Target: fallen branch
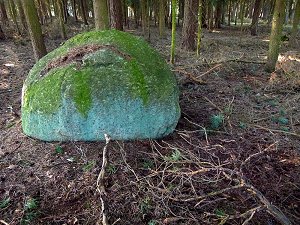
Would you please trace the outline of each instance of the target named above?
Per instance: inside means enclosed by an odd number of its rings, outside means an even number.
[[[97,191],[99,192],[100,196],[102,211],[101,209],[102,219],[102,223],[103,225],[107,225],[109,224],[107,219],[105,207],[105,203],[103,199],[103,196],[107,194],[106,193],[104,185],[105,170],[107,165],[108,160],[107,159],[107,147],[110,141],[110,139],[108,135],[106,133],[105,136],[106,143],[103,149],[102,166],[100,172],[98,176],[96,185],[97,187]]]
[[[208,74],[217,68],[221,66],[221,64],[218,64],[214,66],[205,72],[198,76],[197,77],[198,79],[203,76]]]
[[[253,126],[260,129],[269,131],[273,132],[282,133],[293,136],[300,137],[300,134],[287,131],[274,129],[267,128],[259,125],[251,125]]]

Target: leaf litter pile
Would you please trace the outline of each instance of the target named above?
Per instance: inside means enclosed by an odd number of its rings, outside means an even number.
[[[286,79],[282,71],[276,71],[276,83],[270,81],[270,74],[264,72],[264,59],[268,46],[266,33],[254,38],[233,29],[214,33],[204,33],[201,55],[198,59],[195,54],[178,49],[176,63],[172,68],[177,77],[181,92],[180,100],[182,115],[175,132],[162,140],[123,141],[91,142],[48,143],[32,139],[22,134],[20,116],[20,100],[22,84],[33,63],[29,39],[21,44],[10,39],[0,43],[0,115],[0,224],[100,224],[104,221],[108,224],[263,224],[300,224],[300,110],[299,106],[300,98],[298,80],[292,78]],[[153,29],[152,45],[168,60],[169,38],[160,40]],[[47,39],[47,45],[52,49],[58,46],[58,41]],[[283,43],[282,51],[288,51],[287,43]],[[107,160],[106,168],[102,167],[103,160]],[[107,152],[103,158],[103,149]]]

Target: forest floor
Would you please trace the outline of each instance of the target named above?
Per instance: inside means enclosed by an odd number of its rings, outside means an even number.
[[[200,58],[193,52],[187,52],[177,48],[176,53],[176,63],[172,68],[176,74],[181,92],[180,99],[182,114],[175,132],[162,140],[122,141],[111,141],[108,145],[109,162],[105,178],[105,187],[107,194],[104,198],[109,224],[147,225],[162,224],[261,224],[275,225],[286,222],[287,217],[293,224],[300,224],[300,85],[299,78],[284,76],[281,70],[271,74],[264,72],[264,64],[268,46],[268,32],[263,30],[257,38],[233,28],[226,28],[210,33],[204,31]],[[21,130],[20,109],[22,84],[34,62],[31,44],[29,40],[14,37],[0,42],[0,224],[96,224],[101,222],[101,202],[95,185],[102,163],[102,153],[105,143],[101,142],[84,142],[52,143],[35,140],[24,135]],[[157,27],[151,31],[151,44],[169,61],[170,35],[163,39],[158,38]],[[45,42],[49,51],[60,45],[61,39],[47,37]],[[285,52],[291,50],[285,41],[280,52]],[[134,30],[127,30],[140,36],[141,31]],[[178,31],[177,46],[180,44],[180,31]]]

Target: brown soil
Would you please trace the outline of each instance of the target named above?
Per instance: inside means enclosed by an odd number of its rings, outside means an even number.
[[[276,72],[276,82],[270,82],[271,75],[264,72],[264,62],[268,46],[267,33],[263,33],[255,38],[234,29],[224,29],[211,33],[204,32],[201,55],[198,59],[194,53],[176,49],[176,64],[172,67],[176,73],[181,91],[180,100],[182,115],[176,130],[173,134],[161,140],[149,140],[125,142],[113,141],[108,144],[109,160],[105,178],[105,187],[107,194],[104,199],[110,224],[149,224],[241,224],[249,219],[249,224],[280,224],[277,218],[281,211],[293,224],[300,224],[300,107],[300,93],[296,86],[287,85],[293,83],[293,78],[287,79],[280,70]],[[31,46],[29,40],[8,39],[0,43],[0,223],[17,224],[96,224],[101,222],[101,203],[96,188],[96,182],[102,163],[102,151],[105,144],[101,142],[91,142],[47,143],[27,137],[22,133],[20,117],[21,91],[23,82],[34,62]],[[170,36],[161,40],[153,28],[151,43],[168,61],[170,42]],[[60,41],[47,39],[48,50],[59,46]],[[287,43],[283,43],[282,53],[288,51]],[[139,35],[141,31],[129,31]],[[178,30],[177,47],[180,42]]]

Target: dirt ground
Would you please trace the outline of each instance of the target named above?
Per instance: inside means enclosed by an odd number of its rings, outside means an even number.
[[[109,162],[105,176],[105,188],[107,193],[104,198],[106,215],[110,224],[146,225],[165,224],[266,224],[270,225],[283,224],[300,224],[300,84],[299,79],[285,76],[281,70],[271,74],[264,72],[264,64],[268,46],[268,30],[262,29],[258,37],[251,37],[246,31],[242,32],[231,27],[210,33],[204,31],[200,58],[193,52],[186,52],[178,48],[176,52],[176,63],[172,68],[176,74],[181,92],[180,99],[182,114],[175,133],[161,140],[121,141],[112,141],[107,145]],[[95,185],[102,163],[102,153],[105,143],[101,142],[91,142],[47,143],[27,137],[22,133],[20,116],[21,92],[23,82],[34,62],[30,40],[15,37],[0,42],[0,224],[94,224],[101,223],[101,202]],[[158,38],[157,28],[153,28],[151,35],[151,43],[168,61],[170,44],[170,35],[163,39]],[[61,39],[46,37],[46,44],[49,51],[61,45]],[[291,50],[285,41],[280,52],[285,52]],[[140,30],[127,30],[135,34],[142,35]],[[180,43],[180,29],[177,38],[178,47]]]

